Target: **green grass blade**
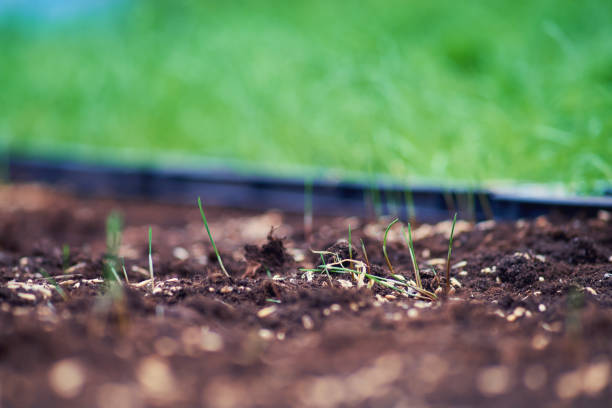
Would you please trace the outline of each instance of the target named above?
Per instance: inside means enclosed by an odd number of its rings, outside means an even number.
[[[454,216],[449,239],[449,243],[448,250],[446,266],[446,283],[445,288],[446,286],[445,292],[447,296],[450,290],[450,264],[452,248],[453,239],[454,235],[454,231],[457,217],[457,213],[455,213]]]
[[[213,238],[203,209],[200,196],[198,199],[198,204],[199,208],[203,221],[205,227],[214,250],[220,266],[224,274],[229,278],[230,276],[225,268],[220,255]]]
[[[392,274],[394,274],[395,273],[392,265],[390,261],[388,256],[386,247],[387,241],[388,233],[392,226],[400,220],[396,218],[388,225],[385,231],[385,232],[383,240],[383,253],[388,266]]]
[[[47,271],[41,268],[39,271],[45,278],[49,283],[53,285],[64,301],[65,301],[69,298],[63,289],[52,276],[49,275]]]
[[[150,227],[149,226],[148,235],[149,252],[148,256],[149,264],[149,268],[151,283],[151,289],[155,288],[154,287],[154,271],[153,267],[152,250],[152,228]]]
[[[129,281],[127,273],[125,266],[125,262],[123,257],[122,260],[122,269],[126,283],[129,284]]]
[[[371,268],[364,242],[363,243],[363,239],[360,239],[362,249],[365,261],[369,271]]]
[[[419,288],[423,288],[420,276],[420,272],[416,258],[415,252],[414,250],[410,223],[408,223],[408,236],[406,236],[405,228],[402,228],[402,233],[405,241],[408,246],[413,266],[415,277],[415,282]]]

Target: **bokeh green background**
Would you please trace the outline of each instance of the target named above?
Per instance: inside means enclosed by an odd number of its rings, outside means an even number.
[[[0,135],[6,148],[23,152],[91,160],[136,163],[206,165],[213,158],[229,164],[244,163],[261,170],[280,174],[315,168],[339,172],[384,173],[403,180],[442,183],[519,182],[560,183],[574,191],[594,191],[612,181],[612,1],[356,1],[303,0],[287,1],[144,1],[132,0],[58,19],[5,11],[0,18]]]

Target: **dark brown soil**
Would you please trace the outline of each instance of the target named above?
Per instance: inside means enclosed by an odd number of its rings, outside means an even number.
[[[348,223],[353,227],[353,257],[363,259],[359,238],[364,240],[373,272],[389,275],[380,246],[387,220],[370,221],[353,218],[316,218],[310,244],[304,239],[302,216],[271,211],[261,214],[207,207],[207,217],[231,279],[222,274],[202,225],[197,206],[186,207],[139,202],[81,199],[31,186],[0,187],[0,407],[350,407],[537,407],[609,407],[612,394],[612,224],[606,212],[595,219],[546,219],[505,223],[458,224],[453,253],[455,293],[438,302],[417,301],[380,286],[358,289],[349,275],[308,275],[298,269],[320,263],[308,249],[347,251]],[[117,210],[126,218],[121,249],[131,284],[121,291],[113,290],[101,280],[106,249],[105,222],[110,211]],[[450,223],[414,227],[415,247],[425,287],[434,291],[432,265],[442,272]],[[395,272],[413,278],[409,252],[395,227],[389,237],[388,249]],[[154,289],[148,282],[148,226],[153,226]],[[41,273],[41,268],[54,277],[67,296],[65,300]],[[63,245],[70,245],[69,258],[63,256]]]

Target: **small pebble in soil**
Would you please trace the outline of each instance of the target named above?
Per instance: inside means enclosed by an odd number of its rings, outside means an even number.
[[[351,282],[347,280],[341,279],[337,279],[338,282],[342,288],[352,288],[353,286],[352,282]]]
[[[302,318],[301,317],[303,327],[307,330],[312,330],[314,327],[314,323],[311,317],[307,315],[303,315]]]
[[[398,298],[395,296],[390,294],[386,294],[388,295],[385,295],[385,299],[389,300],[390,301],[396,300]]]
[[[491,397],[506,393],[508,391],[511,381],[511,373],[508,367],[502,366],[492,366],[481,370],[477,377],[476,382],[477,388],[483,395]]]
[[[538,333],[532,338],[531,345],[533,349],[538,350],[542,350],[546,348],[550,343],[550,338],[544,334]]]
[[[480,272],[484,274],[491,274],[496,272],[496,266],[491,266],[493,267],[486,267],[482,269],[481,270]]]
[[[594,296],[598,295],[597,294],[597,292],[591,287],[586,287],[585,290],[590,294]]]
[[[548,309],[547,308],[545,304],[539,304],[538,306],[538,310],[543,313],[544,312]]]
[[[188,259],[189,257],[190,256],[188,251],[184,248],[180,247],[177,247],[173,249],[173,256],[178,259],[182,261],[184,261]]]
[[[266,307],[265,307],[257,312],[257,316],[260,318],[265,318],[271,315],[276,312],[278,308],[274,305]]]
[[[612,278],[612,273],[605,273],[604,275],[604,279],[608,279]]]
[[[28,293],[17,293],[18,297],[22,299],[34,302],[36,301],[36,296],[32,294]]]
[[[233,287],[231,286],[225,286],[220,289],[220,293],[224,294],[231,293],[233,291]]]
[[[138,367],[136,372],[141,390],[146,396],[159,402],[170,402],[174,400],[178,397],[177,392],[177,382],[168,364],[162,359],[155,356],[143,358]]]
[[[556,321],[556,322],[549,323],[551,324],[545,322],[541,323],[542,328],[547,331],[550,332],[556,333],[561,331],[563,327],[563,325],[560,321]]]
[[[75,398],[79,395],[85,383],[85,370],[80,362],[75,359],[65,359],[54,364],[49,372],[48,377],[51,388],[58,396],[67,399]]]
[[[409,308],[406,313],[408,317],[413,318],[414,318],[418,317],[419,313],[417,309],[413,308]]]
[[[532,391],[536,391],[540,389],[546,385],[548,375],[545,367],[541,365],[530,365],[526,370],[523,379],[523,383],[525,387]]]
[[[468,272],[465,270],[463,270],[459,272],[458,275],[463,277],[468,276]]]
[[[178,351],[179,345],[176,340],[169,337],[163,336],[155,341],[154,346],[156,353],[163,357],[169,357],[173,355]]]
[[[265,329],[260,329],[258,332],[259,335],[262,339],[267,340],[271,340],[274,338],[274,334],[271,330]]]

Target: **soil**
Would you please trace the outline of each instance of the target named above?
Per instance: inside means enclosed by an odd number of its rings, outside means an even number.
[[[457,223],[452,258],[453,293],[435,302],[416,300],[378,285],[359,288],[350,275],[309,274],[299,270],[320,264],[320,255],[312,255],[310,249],[346,252],[349,223],[352,228],[352,256],[362,260],[360,238],[364,241],[372,272],[385,277],[389,273],[381,251],[383,231],[389,221],[315,216],[312,234],[305,240],[302,215],[271,211],[260,213],[205,207],[213,234],[231,278],[225,277],[218,265],[194,202],[193,206],[80,198],[30,185],[0,187],[0,406],[5,407],[373,407],[564,407],[609,407],[612,395],[612,221],[605,211],[594,219],[549,217],[511,222]],[[414,244],[425,288],[435,290],[433,268],[443,271],[451,223],[413,225]],[[106,216],[117,210],[125,219],[119,256],[123,257],[130,284],[120,289],[102,280],[106,248]],[[396,225],[389,234],[388,251],[396,274],[414,278],[409,253]],[[154,287],[148,280],[148,226],[153,230]],[[52,276],[65,294],[64,298],[41,270]]]

